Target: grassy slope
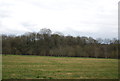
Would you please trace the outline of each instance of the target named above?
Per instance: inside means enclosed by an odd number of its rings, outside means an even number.
[[[9,79],[13,78],[18,79],[107,79],[105,78],[111,79],[115,79],[119,77],[117,75],[118,71],[118,60],[116,59],[101,59],[89,58],[85,58],[67,57],[56,57],[38,56],[28,56],[10,55],[6,55],[8,56],[3,56],[3,79]]]

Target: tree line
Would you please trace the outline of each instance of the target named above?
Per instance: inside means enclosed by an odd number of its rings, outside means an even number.
[[[61,33],[60,32],[52,33],[53,32],[49,29],[44,28],[37,32],[38,33],[32,32],[26,33],[22,35],[18,36],[10,35],[2,35],[2,54],[8,55],[6,54],[23,55],[31,55],[48,56],[56,56],[63,57],[61,56],[68,57],[87,57],[104,58],[117,58],[118,56],[118,40],[114,38],[115,39],[109,40],[111,39],[104,39],[104,40],[100,38],[96,39],[91,38],[93,37],[89,37],[81,36],[83,37],[77,36],[78,37],[69,36],[65,36]]]

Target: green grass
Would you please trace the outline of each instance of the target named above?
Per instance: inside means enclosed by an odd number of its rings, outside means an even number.
[[[2,56],[3,58],[3,76],[2,74],[3,79],[118,79],[118,60],[116,59],[112,59],[88,58],[69,57],[57,57],[39,56],[29,56],[11,55],[4,55]]]

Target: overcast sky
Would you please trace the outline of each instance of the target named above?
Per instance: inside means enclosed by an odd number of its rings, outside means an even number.
[[[89,37],[90,36],[94,38],[118,38],[118,1],[120,0],[0,0],[0,34],[14,34],[18,35],[23,34],[26,32],[37,32],[41,29],[44,28],[48,28],[52,30],[53,32],[57,31],[61,32],[65,35],[81,36],[85,36]]]

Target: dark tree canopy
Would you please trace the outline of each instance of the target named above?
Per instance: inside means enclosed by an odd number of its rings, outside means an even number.
[[[118,40],[114,38],[115,39],[109,40],[111,39],[104,39],[99,38],[95,40],[95,39],[91,37],[87,37],[83,36],[84,37],[76,36],[78,37],[69,36],[65,36],[61,33],[59,32],[52,34],[52,31],[49,29],[43,28],[37,33],[33,32],[25,33],[25,34],[20,36],[6,35],[2,35],[2,54],[8,54],[25,55],[32,55],[49,56],[59,56],[76,57],[87,57],[104,58],[117,58],[118,56]]]

